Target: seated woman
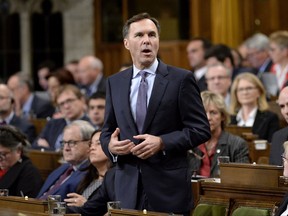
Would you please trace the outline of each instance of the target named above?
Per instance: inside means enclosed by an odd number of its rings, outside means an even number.
[[[91,163],[88,167],[88,171],[86,175],[80,183],[77,189],[76,193],[71,193],[67,194],[68,199],[64,199],[65,202],[67,202],[67,206],[74,206],[79,207],[83,206],[86,201],[88,200],[92,193],[96,191],[101,184],[102,184],[103,178],[107,170],[110,168],[111,164],[109,160],[103,151],[99,140],[101,132],[96,130],[91,136],[90,147],[90,152],[89,159]]]
[[[29,144],[26,138],[19,130],[14,127],[10,126],[0,126],[0,188],[4,188],[9,190],[9,195],[14,196],[21,196],[36,197],[41,187],[43,182],[39,172],[26,155],[25,157],[25,149]]]
[[[231,89],[231,112],[233,115],[231,119],[231,124],[241,126],[252,127],[252,133],[258,135],[258,139],[264,139],[269,141],[267,142],[271,142],[272,136],[275,131],[279,130],[279,119],[276,113],[267,110],[269,107],[266,99],[266,95],[264,87],[258,77],[250,73],[243,73],[235,77]]]
[[[287,178],[288,178],[288,141],[285,141],[283,145],[284,149],[284,152],[282,156],[284,169],[283,172],[283,176]],[[276,216],[287,216],[288,214],[288,194],[287,192],[282,202],[275,215]]]
[[[188,155],[189,161],[189,165],[193,175],[200,175],[206,177],[219,177],[219,167],[217,161],[218,156],[230,156],[230,162],[247,163],[249,162],[249,153],[247,144],[245,140],[239,137],[224,131],[225,125],[227,125],[230,119],[228,112],[226,111],[224,99],[221,95],[213,93],[208,91],[203,91],[201,95],[203,102],[204,107],[206,111],[207,117],[210,124],[211,135],[211,139],[195,148],[189,151]]]

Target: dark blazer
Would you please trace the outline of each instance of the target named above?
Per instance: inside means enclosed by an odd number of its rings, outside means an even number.
[[[284,150],[283,143],[288,140],[288,127],[284,127],[286,128],[283,128],[274,133],[272,139],[270,150],[270,154],[269,163],[273,165],[277,165],[281,166],[282,164],[282,160],[281,155],[283,154]]]
[[[127,155],[118,155],[116,167],[115,182],[115,192],[116,200],[120,200],[123,208],[136,209],[138,181],[140,177],[147,197],[150,210],[162,212],[189,212],[192,206],[191,179],[188,173],[187,152],[190,149],[206,141],[210,138],[210,129],[196,82],[193,74],[189,71],[167,65],[159,61],[153,88],[143,128],[143,133],[160,136],[164,144],[164,150],[157,153],[145,160],[139,159],[131,154]],[[103,150],[108,157],[112,160],[108,147],[111,135],[118,126],[120,129],[119,140],[129,139],[136,144],[140,142],[132,137],[139,134],[130,109],[130,103],[129,98],[132,74],[134,74],[131,67],[108,78],[107,82],[105,119],[101,135],[101,142]],[[141,177],[138,171],[141,170]]]
[[[106,79],[103,75],[98,85],[97,92],[106,92]]]
[[[205,75],[203,75],[197,82],[197,84],[199,88],[200,92],[207,90],[207,85]]]
[[[22,162],[18,162],[9,169],[5,175],[1,178],[0,179],[0,188],[4,188],[9,189],[9,195],[14,196],[21,196],[21,191],[23,192],[24,196],[26,196],[34,198],[36,197],[41,187],[43,182],[40,174],[36,167],[34,166],[30,160],[30,159],[25,156],[22,157]]]
[[[219,167],[217,164],[217,160],[218,156],[229,156],[230,158],[230,162],[243,163],[249,163],[249,153],[248,146],[245,140],[238,136],[233,135],[230,133],[223,131],[222,132],[219,138],[216,148],[216,153],[215,153],[211,163],[210,177],[219,177]],[[188,155],[190,168],[192,173],[196,172],[199,175],[200,168],[202,163],[202,161],[195,157],[195,156],[190,150]],[[193,149],[193,152],[200,156],[204,156],[200,149],[199,150],[197,147]]]
[[[34,140],[36,136],[36,131],[34,125],[27,120],[17,116],[14,114],[9,124],[17,128],[23,133],[25,134],[30,142],[33,143]]]
[[[37,118],[43,118],[52,117],[52,116],[55,111],[55,109],[51,102],[47,100],[45,100],[38,96],[34,94],[34,98],[31,105],[31,112],[36,115],[34,116]]]
[[[78,213],[82,215],[89,216],[103,216],[107,211],[107,202],[110,201],[116,200],[115,191],[115,167],[114,167],[109,170],[106,173],[102,183],[100,187],[92,193],[92,194],[82,207],[67,207],[66,213]]]
[[[257,110],[257,111],[254,123],[252,127],[252,130],[253,134],[257,134],[258,135],[258,139],[264,139],[269,141],[267,142],[271,142],[273,133],[279,130],[280,126],[279,119],[276,113],[269,111],[263,111]],[[237,123],[236,116],[231,116],[231,124],[237,125]]]
[[[55,151],[55,144],[59,135],[63,132],[63,130],[67,124],[66,120],[63,118],[59,118],[61,119],[52,119],[49,121],[47,123],[43,130],[34,142],[32,146],[32,147],[36,149],[43,148],[45,147],[39,147],[37,143],[38,139],[41,138],[45,139],[49,144],[51,146],[45,150]],[[85,120],[90,122],[90,120],[86,115],[82,117],[81,120]]]
[[[86,163],[82,164],[78,170],[74,171],[71,175],[58,189],[53,192],[53,194],[61,195],[61,199],[64,200],[66,197],[68,193],[70,193],[75,192],[78,185],[87,172],[81,170],[85,169],[89,164],[88,160]],[[68,168],[71,165],[68,163],[66,163],[61,166],[52,172],[47,178],[45,182],[37,196],[37,198],[40,198],[44,193],[48,191],[51,186],[55,184],[55,183],[60,177]]]
[[[287,209],[288,199],[288,193],[286,193],[278,209],[277,208],[277,213],[276,211],[275,216],[281,216],[282,213]]]

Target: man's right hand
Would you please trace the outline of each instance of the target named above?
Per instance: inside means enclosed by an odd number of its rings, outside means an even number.
[[[109,151],[113,154],[118,155],[123,155],[130,154],[131,152],[131,150],[135,145],[132,141],[128,139],[120,141],[118,137],[120,133],[120,129],[119,128],[115,128],[117,129],[112,133],[108,147]]]

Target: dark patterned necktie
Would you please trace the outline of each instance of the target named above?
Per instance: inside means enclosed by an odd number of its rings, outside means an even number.
[[[138,130],[139,133],[142,133],[144,122],[146,116],[147,108],[147,98],[148,84],[146,78],[146,76],[149,74],[145,71],[140,71],[139,74],[141,75],[141,79],[139,87],[137,100],[136,107],[136,123]]]
[[[40,199],[45,200],[47,199],[48,195],[50,195],[54,193],[61,185],[66,178],[72,174],[73,170],[73,166],[71,164],[71,166],[67,168],[67,170],[63,173],[52,187],[50,187],[50,189],[40,197]]]

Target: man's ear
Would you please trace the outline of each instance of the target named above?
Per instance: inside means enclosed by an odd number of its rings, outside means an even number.
[[[130,49],[129,46],[128,40],[125,38],[123,41],[125,47],[128,51]]]

